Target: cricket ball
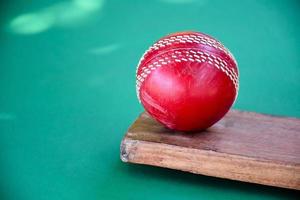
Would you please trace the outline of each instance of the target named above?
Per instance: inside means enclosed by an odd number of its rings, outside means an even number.
[[[237,62],[229,50],[216,39],[208,35],[198,32],[179,32],[164,37],[153,44],[143,55],[137,67],[136,76],[136,89],[138,98],[148,113],[155,119],[170,129],[181,131],[193,131],[206,129],[211,126],[223,117],[229,110],[237,96],[239,87]]]

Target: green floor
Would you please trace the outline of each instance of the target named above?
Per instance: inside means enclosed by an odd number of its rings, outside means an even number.
[[[234,108],[271,114],[300,117],[300,1],[262,1],[156,0],[148,1],[118,0],[101,0],[53,1],[22,0],[1,2],[0,9],[0,178],[0,199],[36,200],[119,199],[125,200],[168,199],[174,200],[191,199],[295,199],[296,191],[275,188],[189,174],[172,170],[125,164],[119,160],[119,144],[127,128],[143,109],[136,99],[135,90],[135,69],[140,56],[154,41],[168,33],[185,30],[196,30],[210,34],[223,42],[234,54],[239,64],[240,76],[240,89],[238,98]]]

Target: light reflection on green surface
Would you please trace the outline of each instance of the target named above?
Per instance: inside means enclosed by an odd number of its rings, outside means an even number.
[[[104,3],[104,0],[72,0],[74,1],[62,2],[58,3],[51,6],[35,12],[27,13],[18,16],[11,20],[9,25],[9,29],[13,32],[19,34],[35,34],[40,33],[49,29],[55,26],[74,26],[79,25],[91,18],[91,16],[97,12],[99,14],[102,7]]]
[[[109,54],[119,49],[120,47],[120,45],[118,44],[111,44],[109,45],[102,46],[94,48],[93,48],[89,50],[89,53],[97,55],[104,55]]]
[[[195,0],[160,0],[165,3],[176,4],[187,4],[194,3],[198,3],[201,1],[197,0],[199,1]],[[203,1],[200,2],[203,3]]]
[[[10,27],[14,32],[22,34],[32,34],[42,32],[50,28],[54,23],[54,19],[53,15],[46,14],[40,13],[27,13],[29,14],[24,14],[17,17],[11,21],[10,26]]]
[[[1,112],[0,115],[0,121],[3,120],[13,120],[17,117],[12,113]]]

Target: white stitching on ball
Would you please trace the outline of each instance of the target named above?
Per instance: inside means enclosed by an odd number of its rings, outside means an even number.
[[[171,45],[174,43],[178,42],[179,43],[183,43],[183,44],[187,42],[194,43],[199,43],[210,46],[212,47],[220,50],[226,54],[232,59],[235,64],[236,65],[237,65],[236,61],[232,53],[224,46],[221,43],[214,39],[210,38],[206,36],[202,36],[193,34],[188,34],[183,35],[171,36],[172,37],[162,39],[158,41],[149,48],[143,55],[139,61],[138,66],[137,64],[136,73],[138,70],[138,68],[146,55],[151,51],[154,50],[158,50],[163,47]],[[239,72],[235,72],[233,73],[237,73]]]
[[[206,62],[210,64],[225,73],[230,79],[234,85],[235,86],[236,94],[235,98],[237,97],[239,86],[238,76],[233,69],[228,67],[228,65],[226,61],[220,58],[213,55],[208,54],[208,53],[197,50],[187,49],[189,50],[180,50],[182,51],[177,50],[168,52],[166,53],[171,53],[171,55],[167,55],[150,65],[142,68],[142,72],[139,76],[137,74],[136,87],[137,96],[140,102],[140,88],[142,84],[149,74],[156,69],[162,66],[167,64],[166,60],[168,60],[170,64],[173,60],[168,57],[175,58],[173,62],[189,62],[187,61],[193,62],[197,62],[202,63]],[[202,59],[198,59],[200,56]]]
[[[158,47],[160,47],[162,44],[167,45],[171,45],[172,43],[172,42],[176,41],[180,43],[186,43],[187,41],[189,42],[196,43],[200,44],[199,43],[213,47],[218,49],[228,54],[232,57],[232,55],[229,50],[216,40],[210,38],[206,36],[203,36],[190,34],[189,35],[177,36],[172,36],[169,38],[167,38],[160,40],[157,42],[152,46],[153,48]]]

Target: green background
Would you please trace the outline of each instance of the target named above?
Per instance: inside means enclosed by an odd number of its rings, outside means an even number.
[[[68,199],[173,199],[295,199],[296,191],[232,181],[190,174],[173,170],[121,163],[119,156],[119,144],[128,127],[143,109],[136,99],[135,90],[135,69],[140,56],[154,41],[171,32],[187,30],[196,30],[212,35],[224,43],[234,54],[239,64],[240,76],[240,92],[233,108],[271,114],[300,117],[300,3],[296,1],[254,1],[164,0],[142,1],[89,0],[65,1],[24,1],[2,1],[0,8],[0,92],[0,199],[6,200],[15,199],[21,200]]]

